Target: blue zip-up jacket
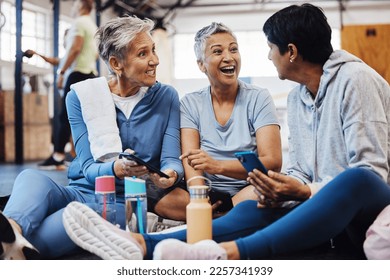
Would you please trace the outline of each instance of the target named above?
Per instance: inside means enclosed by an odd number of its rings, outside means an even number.
[[[120,109],[116,109],[117,121],[123,150],[129,148],[135,151],[142,159],[163,170],[172,169],[178,173],[178,181],[183,178],[184,172],[182,164],[179,158],[181,150],[180,147],[180,109],[178,93],[173,87],[157,82],[154,86],[150,87],[145,95],[135,107],[128,120]],[[70,180],[70,185],[76,185],[92,191],[94,187],[95,178],[104,175],[114,175],[113,168],[114,162],[95,162],[91,153],[87,128],[83,118],[79,100],[75,91],[71,89],[66,98],[66,103],[71,130],[77,156],[72,162],[68,170],[68,176]],[[123,180],[116,179],[116,184],[117,194],[123,194]]]
[[[389,170],[390,148],[390,86],[380,75],[358,58],[344,51],[334,51],[323,67],[323,74],[321,78],[318,92],[314,100],[305,86],[300,85],[293,89],[288,97],[289,152],[290,161],[287,170],[288,174],[296,177],[309,184],[312,190],[312,195],[321,188],[334,177],[347,168],[358,167],[368,168],[374,171],[390,184]]]

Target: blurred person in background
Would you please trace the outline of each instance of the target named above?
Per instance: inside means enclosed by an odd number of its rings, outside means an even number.
[[[72,25],[67,36],[66,45],[66,53],[63,64],[58,68],[58,77],[57,81],[58,85],[64,85],[61,110],[58,116],[58,120],[54,119],[56,128],[53,132],[54,152],[44,161],[38,164],[39,168],[45,170],[63,170],[66,168],[65,164],[65,145],[69,142],[71,133],[65,101],[71,85],[77,82],[96,77],[98,73],[96,66],[96,62],[98,58],[98,54],[96,44],[94,37],[97,27],[91,16],[94,0],[76,0],[73,5],[73,13],[77,16]]]

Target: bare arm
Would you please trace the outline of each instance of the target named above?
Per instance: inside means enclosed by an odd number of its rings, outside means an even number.
[[[185,170],[185,174],[186,180],[195,176],[201,175],[205,172],[212,174],[219,174],[224,175],[235,178],[243,179],[247,179],[247,173],[238,160],[216,160],[212,157],[206,152],[200,149],[200,139],[199,132],[194,129],[185,128],[181,129],[182,149],[182,154],[181,158],[183,161],[183,165]],[[200,182],[193,180],[197,183]]]
[[[279,172],[282,166],[282,156],[281,139],[279,126],[275,125],[269,125],[259,128],[256,132],[256,139],[257,145],[258,155],[260,159],[267,169]]]
[[[59,64],[60,59],[56,57],[48,57],[44,55],[40,54],[33,50],[29,49],[25,51],[26,56],[28,57],[32,57],[33,55],[37,55],[43,59],[45,61],[55,66]]]
[[[186,176],[186,180],[193,177],[193,176],[202,175],[202,172],[206,172],[210,174],[219,174],[234,178],[245,180],[248,176],[247,172],[238,160],[216,160],[210,156],[204,151],[200,149],[200,139],[199,132],[194,129],[181,129],[182,149],[182,158]],[[269,125],[257,130],[256,135],[256,139],[259,156],[266,167],[271,170],[280,171],[282,164],[281,142],[279,128],[277,125]]]
[[[84,38],[80,36],[75,36],[75,37],[73,41],[72,46],[69,51],[66,57],[66,60],[64,64],[61,69],[60,69],[58,78],[57,83],[58,88],[62,88],[64,85],[64,76],[63,76],[66,71],[72,64],[78,56],[80,53],[82,49],[84,41]]]
[[[75,36],[71,47],[66,57],[66,60],[62,68],[61,70],[60,68],[60,73],[65,73],[65,72],[72,64],[76,59],[80,53],[82,49],[84,42],[84,38],[80,36]]]
[[[182,159],[186,181],[191,178],[196,176],[200,176],[204,174],[203,173],[202,170],[196,170],[191,166],[190,165],[188,159],[184,156],[183,158],[183,155],[187,155],[191,150],[198,150],[200,147],[200,137],[199,132],[195,129],[186,128],[182,128],[181,131],[181,139]],[[191,180],[191,185],[194,184],[204,184],[203,180],[193,180],[192,182]]]

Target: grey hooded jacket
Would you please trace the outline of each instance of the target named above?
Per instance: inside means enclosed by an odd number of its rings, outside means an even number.
[[[358,167],[368,168],[374,171],[386,181],[390,183],[389,170],[390,148],[390,88],[388,82],[361,60],[345,51],[338,50],[333,52],[324,66],[318,92],[314,100],[305,86],[299,85],[291,91],[288,98],[289,154],[289,163],[287,169],[287,173],[309,184],[313,195],[331,179],[347,168]]]

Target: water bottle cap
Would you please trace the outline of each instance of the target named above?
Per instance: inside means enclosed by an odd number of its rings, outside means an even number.
[[[146,187],[145,180],[139,179],[140,178],[129,177],[125,177],[125,194],[142,194],[146,193]]]
[[[108,176],[102,176],[96,177],[95,182],[95,192],[115,192],[115,178],[116,177],[107,175]]]
[[[197,185],[195,186],[189,186],[189,189],[190,197],[207,197],[209,189],[209,187],[207,186],[201,185]]]

